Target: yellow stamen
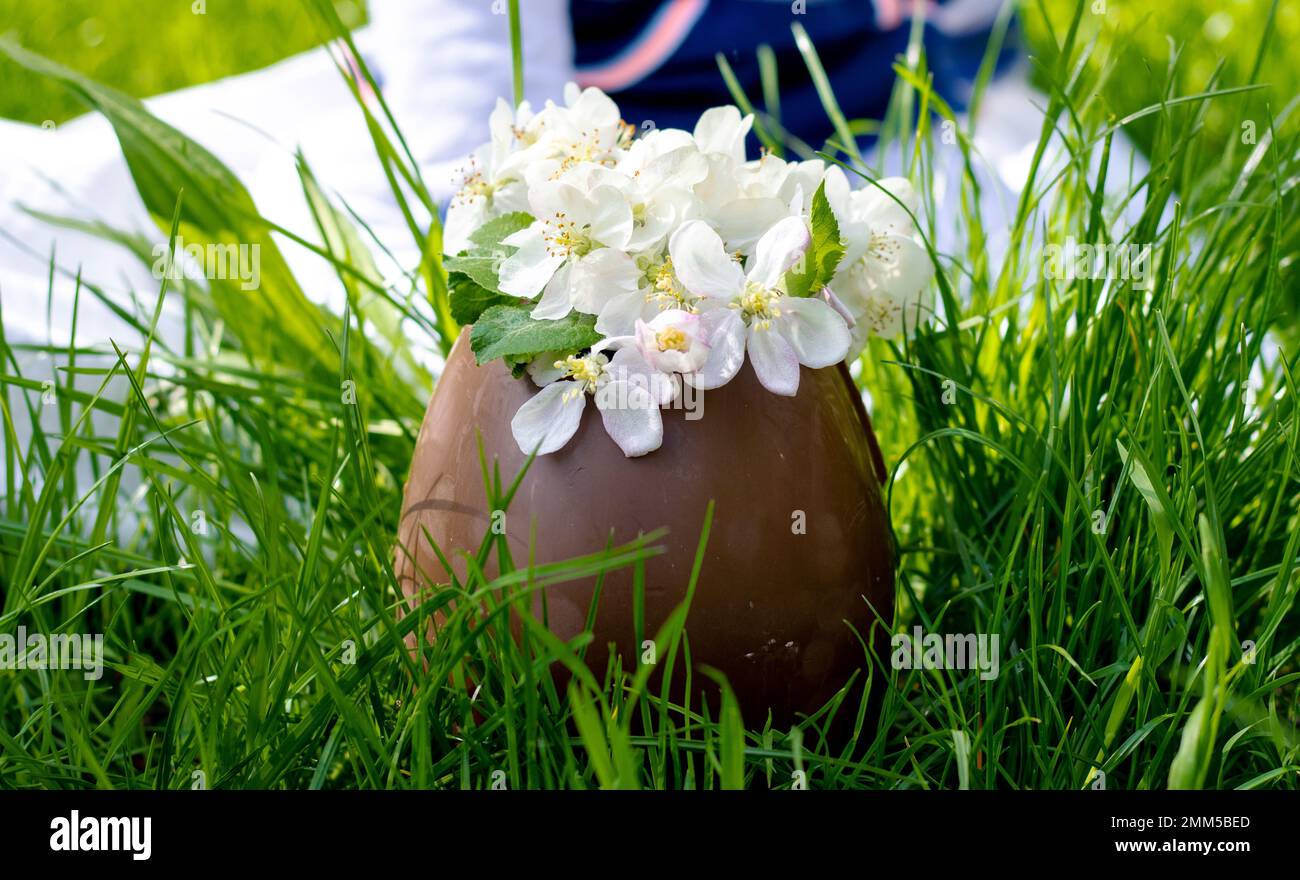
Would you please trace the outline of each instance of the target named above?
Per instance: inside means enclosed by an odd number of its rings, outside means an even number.
[[[673,309],[696,311],[687,301],[687,293],[675,274],[671,258],[666,256],[662,263],[647,272],[647,276],[651,282],[652,288],[646,295],[646,301],[657,305],[660,310]]]
[[[604,374],[608,359],[602,354],[593,354],[585,357],[569,356],[554,363],[555,367],[566,372],[576,382],[576,388],[566,393],[565,400],[569,399],[569,395],[579,394],[585,391],[594,392],[600,379]]]
[[[747,282],[743,293],[731,304],[740,310],[751,325],[766,330],[772,320],[780,316],[781,312],[777,305],[783,295],[780,291],[766,288],[753,282]]]
[[[589,225],[578,226],[574,221],[568,220],[565,212],[557,212],[555,216],[545,221],[543,235],[549,256],[584,256],[591,250],[593,243],[589,234]]]
[[[490,198],[497,187],[494,184],[486,180],[475,159],[471,157],[468,167],[458,169],[462,177],[461,183],[454,200],[462,204],[467,204],[479,198]]]
[[[656,337],[656,343],[660,351],[674,350],[680,352],[686,352],[689,346],[689,340],[685,333],[677,328],[671,327],[657,332]]]

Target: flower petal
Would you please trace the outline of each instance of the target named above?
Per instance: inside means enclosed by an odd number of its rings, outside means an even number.
[[[900,299],[912,298],[918,290],[928,284],[933,275],[934,268],[926,250],[909,236],[887,234],[873,236],[872,248],[863,261],[862,280],[871,291],[882,290]]]
[[[536,223],[526,229],[511,236],[509,243],[517,246],[518,250],[502,263],[499,275],[501,292],[521,297],[533,297],[543,289],[564,261],[563,257],[549,255],[542,233],[542,224]]]
[[[691,187],[705,179],[709,170],[709,163],[703,154],[690,142],[662,153],[646,164],[642,171],[643,176],[660,181],[665,185],[677,187]],[[667,131],[659,130],[651,134],[663,137],[667,135]]]
[[[630,251],[641,251],[656,248],[682,222],[696,215],[698,211],[695,198],[685,189],[663,186],[656,188],[646,201],[642,203],[643,215],[641,219],[633,223],[633,230],[625,248]]]
[[[770,228],[758,242],[755,255],[747,274],[749,280],[768,288],[775,287],[785,273],[806,251],[811,241],[809,230],[802,217],[787,217]]]
[[[645,293],[634,291],[627,293],[621,293],[610,298],[600,309],[595,326],[596,331],[606,337],[629,336],[633,334],[637,320],[644,318],[649,311]]]
[[[658,405],[647,388],[637,383],[619,379],[604,384],[596,391],[596,401],[606,431],[627,457],[637,457],[658,449],[662,445],[663,435],[662,419]]]
[[[538,455],[548,454],[561,448],[570,440],[579,427],[586,400],[586,394],[577,383],[568,381],[550,383],[519,408],[511,422],[512,433],[521,451],[530,455],[535,449]]]
[[[635,291],[639,274],[631,257],[622,251],[609,248],[601,248],[570,262],[569,289],[569,299],[575,309],[588,314],[599,314],[607,303],[616,296]]]
[[[749,329],[747,347],[751,363],[761,384],[772,393],[785,396],[794,396],[798,391],[800,366],[795,350],[774,327],[762,328],[756,326]]]
[[[596,241],[610,248],[622,248],[627,245],[633,230],[633,220],[630,206],[622,193],[615,186],[599,185],[592,191],[590,200],[591,220],[590,236]]]
[[[693,192],[703,205],[722,205],[740,197],[740,191],[736,178],[736,163],[722,154],[711,153],[704,155],[707,165],[707,173],[704,179],[694,186]]]
[[[700,117],[694,129],[694,137],[701,151],[707,153],[722,153],[737,163],[743,163],[745,159],[744,141],[754,121],[753,116],[749,115],[742,118],[739,109],[732,104],[708,109]]]
[[[474,197],[457,197],[448,208],[444,225],[443,242],[444,253],[456,254],[474,247],[469,236],[488,220],[489,201],[481,196]]]
[[[547,283],[543,295],[530,314],[533,319],[544,320],[554,320],[565,317],[572,310],[572,300],[570,294],[570,279],[572,272],[572,263],[564,262]]]
[[[788,206],[781,199],[769,197],[754,198],[740,198],[725,202],[711,214],[719,232],[729,248],[747,255],[752,254],[756,244],[763,234],[788,213]]]
[[[824,193],[835,217],[842,230],[851,224],[852,220],[851,209],[851,188],[845,174],[839,166],[833,165],[825,171],[824,183]]]
[[[599,88],[588,87],[575,94],[566,83],[565,98],[573,116],[583,124],[590,127],[600,127],[611,126],[619,122],[619,110],[614,101]]]
[[[730,308],[720,307],[702,312],[701,319],[704,336],[710,346],[709,357],[698,373],[686,375],[685,379],[695,387],[704,390],[710,390],[723,386],[737,374],[744,362],[746,334],[746,328],[738,313]]]
[[[532,380],[539,388],[544,387],[558,381],[566,375],[565,370],[555,366],[555,363],[563,358],[565,353],[556,351],[542,353],[534,357],[526,366],[526,371]]]
[[[919,197],[908,179],[901,177],[892,177],[877,181],[878,187],[868,184],[855,194],[856,200],[855,209],[859,217],[869,222],[873,229],[880,229],[901,234],[910,234],[914,225],[908,211],[914,216],[919,209]]]
[[[679,389],[676,380],[672,375],[655,369],[633,345],[617,350],[607,369],[616,381],[624,381],[649,391],[652,399],[659,405],[670,404],[675,398]]]
[[[796,190],[801,189],[804,195],[800,208],[800,213],[806,213],[810,210],[812,197],[825,177],[829,176],[825,162],[818,159],[789,163],[785,180],[777,197],[789,202]]]
[[[817,294],[818,298],[827,303],[845,322],[848,327],[852,330],[856,322],[852,312],[846,304],[837,295],[830,286],[826,286]]]
[[[706,222],[695,220],[684,224],[671,236],[669,248],[674,274],[691,293],[728,302],[744,289],[744,274],[739,266],[726,252],[720,237]]]
[[[851,335],[845,321],[830,305],[819,299],[787,297],[780,302],[781,315],[777,320],[776,325],[797,356],[799,363],[814,369],[826,367],[844,360],[849,350]]]
[[[894,235],[874,236],[871,251],[858,262],[839,274],[833,283],[837,293],[858,319],[872,334],[887,338],[913,332],[918,322],[933,317],[933,292],[929,285],[934,270],[926,251],[910,237]]]
[[[658,371],[666,373],[695,373],[707,362],[709,347],[699,315],[679,309],[663,310],[649,322],[638,321],[636,329],[637,347],[646,362]],[[669,338],[670,346],[660,343],[664,333],[679,335],[678,339]]]
[[[529,188],[528,195],[530,212],[537,221],[534,225],[541,229],[541,223],[546,219],[554,218],[562,214],[579,227],[590,222],[593,206],[588,196],[575,186],[563,179],[551,179],[551,175],[540,176],[542,163],[531,163],[526,172]]]

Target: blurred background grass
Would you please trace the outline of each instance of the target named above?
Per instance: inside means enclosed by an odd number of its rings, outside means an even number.
[[[134,96],[145,97],[255,70],[319,44],[321,32],[305,5],[297,0],[0,0],[0,32],[37,52]],[[0,117],[40,124],[48,119],[58,124],[84,112],[84,106],[63,87],[2,60],[0,66]],[[355,27],[365,22],[365,0],[334,0],[341,20]]]
[[[296,0],[60,0],[56,2],[0,0],[0,30],[32,49],[131,94],[144,97],[260,68],[317,44],[320,33],[304,5]],[[1106,63],[1112,66],[1098,94],[1117,117],[1160,102],[1158,86],[1177,46],[1181,49],[1175,80],[1182,95],[1202,91],[1221,64],[1221,84],[1238,85],[1248,82],[1258,66],[1258,81],[1269,84],[1268,90],[1233,101],[1210,101],[1205,124],[1210,143],[1218,146],[1241,134],[1242,122],[1255,121],[1261,137],[1268,108],[1275,115],[1300,92],[1300,64],[1295,61],[1292,47],[1300,36],[1300,0],[1279,0],[1274,33],[1261,55],[1259,49],[1273,0],[1180,0],[1174,3],[1150,4],[1121,0],[1087,0],[1081,32],[1094,46],[1090,70],[1095,77]],[[36,123],[65,121],[83,111],[76,99],[56,85],[0,61],[0,117]],[[1049,59],[1053,53],[1052,32],[1063,37],[1076,5],[1075,0],[1027,0],[1022,17],[1030,55]],[[342,20],[356,27],[365,22],[365,0],[334,0]],[[1149,152],[1156,120],[1149,118],[1130,127],[1130,134]]]
[[[1256,83],[1268,86],[1259,91],[1196,105],[1205,110],[1205,145],[1196,159],[1199,168],[1209,167],[1230,138],[1243,138],[1243,124],[1253,123],[1253,144],[1266,134],[1268,122],[1300,94],[1300,66],[1293,47],[1300,36],[1300,0],[1199,0],[1147,3],[1128,0],[1086,0],[1080,36],[1093,46],[1086,73],[1099,83],[1098,96],[1117,119],[1162,101],[1161,85],[1171,69],[1176,94],[1192,95],[1209,90]],[[1063,40],[1076,7],[1076,0],[1027,0],[1023,21],[1029,53],[1050,62],[1057,41]],[[1126,132],[1149,154],[1158,121],[1151,115],[1126,126]],[[1294,115],[1282,126],[1286,134],[1296,132],[1298,121]],[[1270,14],[1274,17],[1272,34],[1263,42]],[[1104,8],[1104,16],[1092,12]],[[1217,70],[1219,79],[1210,86]]]

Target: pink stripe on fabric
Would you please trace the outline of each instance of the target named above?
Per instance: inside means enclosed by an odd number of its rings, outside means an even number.
[[[939,7],[936,2],[924,0],[874,0],[876,12],[876,24],[883,31],[893,30],[901,24],[905,18],[911,18],[919,11],[920,7],[925,7],[927,21],[933,19]]]
[[[577,71],[577,82],[584,87],[593,86],[606,91],[616,91],[627,88],[644,78],[664,63],[683,42],[708,5],[708,0],[669,0],[668,4],[658,13],[648,29],[632,45],[606,64]]]
[[[891,30],[898,26],[903,19],[900,0],[876,0],[877,24],[882,30]]]

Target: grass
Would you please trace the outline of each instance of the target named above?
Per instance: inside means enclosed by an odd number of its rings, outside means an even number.
[[[130,313],[140,336],[107,350],[0,343],[6,494],[0,524],[1,630],[105,633],[109,670],[98,683],[76,674],[0,670],[0,786],[17,787],[487,788],[491,787],[842,788],[1296,788],[1300,775],[1297,577],[1300,419],[1286,301],[1295,289],[1297,140],[1279,119],[1254,144],[1214,143],[1205,123],[1213,108],[1257,95],[1249,78],[1207,77],[1184,86],[1177,72],[1153,70],[1162,99],[1123,121],[1098,100],[1088,65],[1120,58],[1126,47],[1088,40],[1081,2],[1040,69],[1050,96],[1043,128],[1067,145],[1064,159],[1042,149],[1008,230],[988,229],[979,211],[970,141],[921,146],[947,110],[927,89],[924,53],[901,69],[894,113],[879,127],[925,185],[941,148],[963,153],[961,243],[935,257],[942,318],[904,347],[875,342],[856,367],[893,470],[888,499],[900,552],[895,629],[998,634],[1004,647],[1000,676],[892,669],[887,658],[867,658],[881,701],[873,716],[852,688],[834,708],[859,720],[852,743],[829,745],[822,716],[786,731],[758,728],[732,705],[679,707],[646,688],[648,669],[586,670],[580,640],[562,644],[527,614],[529,595],[548,583],[641,564],[656,537],[557,565],[517,568],[488,533],[465,580],[432,592],[416,614],[400,618],[391,555],[402,483],[432,379],[415,364],[451,339],[435,226],[417,220],[431,199],[381,110],[370,126],[425,258],[401,286],[386,288],[368,267],[376,244],[300,170],[349,305],[341,316],[309,306],[243,189],[204,153],[118,94],[7,45],[2,53],[67,87],[114,120],[160,230],[196,242],[261,242],[263,286],[255,300],[225,282],[177,282],[162,293],[185,303],[186,331],[179,339],[153,336],[154,311]],[[1043,242],[1151,246],[1150,289],[1118,277],[1055,279],[1043,272]],[[1151,126],[1152,169],[1145,179],[1099,186],[1089,167],[1108,161],[1112,133],[1140,122]],[[657,636],[660,662],[683,662],[690,616],[685,606]],[[402,640],[437,611],[447,616],[442,638],[413,658]],[[54,393],[18,366],[31,353],[47,353],[60,367]],[[483,463],[490,505],[507,507],[514,480]],[[107,299],[57,266],[50,284]],[[570,668],[574,683],[562,692],[543,671],[554,661]],[[1010,238],[1005,258],[993,265],[984,243],[997,232]],[[425,333],[418,346],[393,329],[402,317]],[[525,622],[517,640],[503,624],[512,611]],[[927,203],[920,224],[931,231],[939,218]],[[502,575],[481,574],[495,553]]]
[[[146,97],[256,69],[319,44],[319,33],[304,5],[294,2],[259,2],[255,0],[133,0],[119,3],[102,0],[61,0],[57,3],[32,3],[27,0],[0,0],[0,33],[135,97]],[[85,111],[84,105],[54,83],[8,63],[0,62],[0,74],[6,86],[0,93],[0,117],[40,124],[48,120],[59,124]],[[364,22],[365,6],[363,0],[337,0],[336,9],[350,25]]]
[[[1166,96],[1166,83],[1177,93],[1191,94],[1216,76],[1229,83],[1260,82],[1265,88],[1235,100],[1209,103],[1200,122],[1205,131],[1201,154],[1194,160],[1202,172],[1212,171],[1216,154],[1231,140],[1241,140],[1245,126],[1257,131],[1267,127],[1267,121],[1300,93],[1300,66],[1295,63],[1288,48],[1300,37],[1300,4],[1291,0],[1274,4],[1267,0],[1188,0],[1175,4],[1101,3],[1105,14],[1096,14],[1097,4],[1089,4],[1080,26],[1085,40],[1109,51],[1081,52],[1081,59],[1100,99],[1118,118],[1157,103]],[[1055,34],[1061,34],[1068,26],[1075,7],[1071,0],[1049,0],[1024,17],[1030,52],[1050,65]],[[1147,117],[1128,125],[1125,131],[1148,152],[1157,147],[1157,121]],[[1295,120],[1285,122],[1287,133],[1295,131]]]

